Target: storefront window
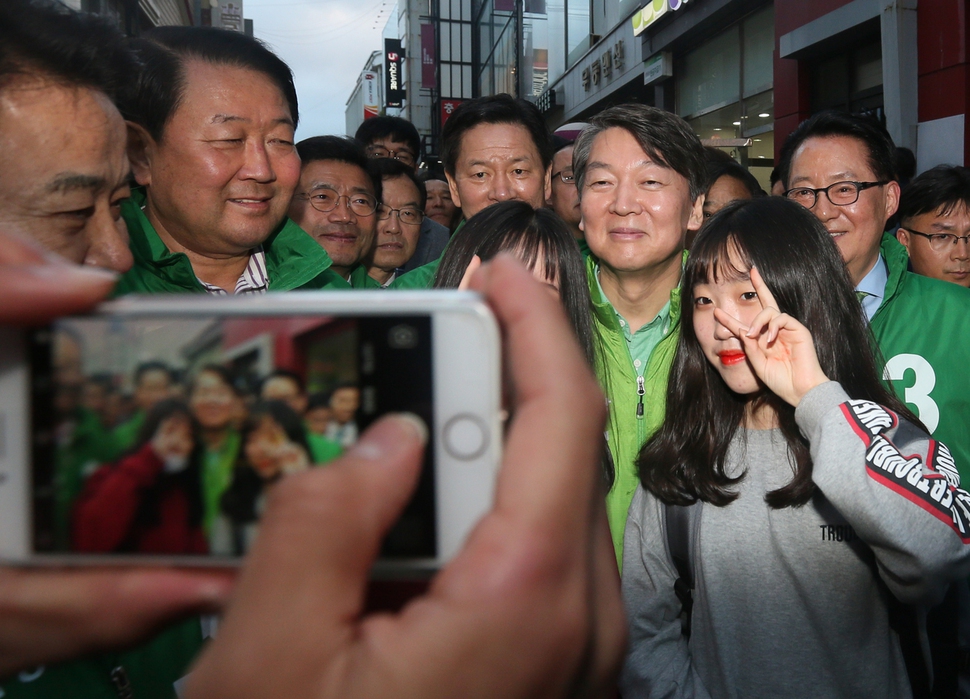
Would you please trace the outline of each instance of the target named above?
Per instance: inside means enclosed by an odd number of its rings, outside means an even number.
[[[813,76],[811,106],[813,111],[833,108],[846,110],[855,113],[866,113],[881,118],[884,101],[882,79],[882,60],[881,43],[878,37],[864,42],[859,48],[821,61],[814,65],[812,71]]]
[[[685,56],[676,85],[678,112],[682,116],[698,115],[740,100],[740,70],[741,64],[739,30],[737,25]]]
[[[590,0],[566,0],[567,26],[566,44],[567,64],[571,66],[590,46]]]
[[[746,97],[772,89],[773,79],[774,17],[773,8],[769,7],[745,20],[742,25],[743,47],[743,95]]]
[[[773,9],[769,7],[743,20],[685,56],[675,69],[676,79],[675,85],[677,110],[690,124],[706,145],[722,148],[749,170],[768,192],[774,152],[773,70],[774,27]]]
[[[532,98],[541,95],[550,83],[558,79],[565,71],[564,41],[565,29],[565,7],[564,0],[526,0],[524,6],[522,68],[524,72],[525,97]]]

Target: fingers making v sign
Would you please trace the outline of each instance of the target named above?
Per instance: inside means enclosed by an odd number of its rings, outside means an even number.
[[[762,308],[749,327],[720,308],[714,310],[715,319],[741,340],[747,358],[759,379],[772,391],[791,405],[797,406],[805,394],[814,387],[829,380],[819,364],[812,336],[806,327],[793,317],[780,311],[774,298],[757,269],[752,267],[750,271],[750,279]]]

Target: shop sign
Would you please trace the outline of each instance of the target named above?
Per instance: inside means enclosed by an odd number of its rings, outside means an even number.
[[[433,24],[423,22],[420,26],[422,72],[421,87],[432,89],[436,88],[436,63],[435,28]]]
[[[634,36],[637,36],[669,11],[676,11],[688,4],[689,0],[648,0],[647,4],[639,11],[633,15],[632,20]]]
[[[402,71],[404,52],[401,39],[385,39],[384,44],[385,53],[384,57],[385,67],[385,84],[386,106],[390,108],[402,108],[405,95],[405,91],[402,81]]]
[[[644,62],[644,69],[643,74],[645,86],[673,76],[673,65],[672,54],[669,52],[661,52],[651,57]]]
[[[582,70],[581,81],[584,91],[590,91],[591,86],[599,86],[601,82],[612,79],[614,71],[618,74],[622,72],[625,65],[624,41],[620,39],[613,46],[609,47],[591,64]]]
[[[443,127],[452,114],[463,101],[459,99],[441,99],[441,126]]]
[[[362,76],[362,87],[364,120],[378,116],[380,109],[380,102],[378,86],[378,73],[371,71],[365,71]]]

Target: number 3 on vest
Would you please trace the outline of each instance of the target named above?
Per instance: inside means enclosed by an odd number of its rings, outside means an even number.
[[[904,389],[903,400],[908,404],[915,407],[920,420],[931,434],[935,431],[939,421],[939,410],[937,404],[929,395],[936,385],[936,374],[931,364],[922,356],[914,354],[900,354],[891,358],[886,364],[883,377],[886,381],[898,381],[903,380],[907,370],[911,370],[915,376],[915,380],[911,386]]]

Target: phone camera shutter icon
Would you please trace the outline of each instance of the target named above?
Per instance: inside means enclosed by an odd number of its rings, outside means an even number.
[[[454,416],[445,423],[443,430],[443,441],[446,451],[455,458],[461,460],[472,460],[482,456],[488,446],[488,426],[478,417],[469,413],[462,413]]]
[[[419,344],[419,338],[417,330],[413,326],[405,324],[401,324],[391,327],[388,336],[388,344],[393,349],[414,349]]]

